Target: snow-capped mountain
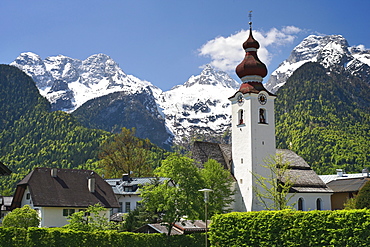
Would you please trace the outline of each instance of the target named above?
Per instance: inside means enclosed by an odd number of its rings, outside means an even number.
[[[82,61],[61,55],[49,57],[43,60],[37,55],[30,52],[26,52],[17,57],[15,61],[10,64],[19,68],[33,78],[41,94],[51,102],[53,110],[73,111],[87,101],[91,99],[95,98],[115,92],[122,91],[131,94],[142,91],[143,88],[150,87],[153,92],[160,94],[161,90],[150,83],[139,79],[131,75],[125,74],[116,62],[108,56],[104,54],[95,54]]]
[[[158,118],[155,122],[160,123],[164,121],[165,127],[170,135],[166,140],[166,144],[171,140],[178,141],[182,138],[197,134],[214,135],[218,136],[224,133],[230,125],[230,112],[228,97],[233,95],[238,87],[238,83],[224,72],[214,70],[210,65],[205,66],[200,75],[193,75],[182,85],[176,86],[167,92],[163,92],[149,82],[141,80],[131,75],[125,74],[119,66],[109,56],[102,54],[93,55],[82,61],[61,55],[47,58],[43,60],[36,54],[29,52],[20,55],[11,65],[18,67],[33,78],[41,94],[51,102],[53,110],[60,110],[72,112],[84,105],[83,112],[87,112],[94,109],[94,113],[87,114],[93,119],[95,126],[108,130],[113,128],[107,123],[97,126],[98,114],[108,111],[113,116],[120,116],[122,112],[115,113],[111,111],[123,111],[120,107],[111,107],[118,104],[111,98],[115,95],[121,98],[116,102],[123,102],[123,97],[127,97],[126,101],[139,95],[148,95],[148,100],[153,97],[156,102],[156,109],[147,109],[145,113],[141,110],[136,114],[149,114],[151,119]],[[116,117],[114,123],[116,130],[122,127]],[[110,103],[106,103],[106,98],[101,98],[110,95]],[[99,100],[98,107],[90,100]],[[122,118],[121,125],[125,124],[128,120]],[[119,95],[111,93],[121,92]],[[147,128],[143,125],[142,129]],[[136,126],[139,132],[140,128]]]
[[[212,138],[220,137],[229,130],[231,115],[230,103],[228,97],[232,96],[240,85],[224,72],[215,70],[208,64],[200,74],[191,76],[188,81],[165,92],[154,86],[149,82],[141,80],[131,75],[125,74],[115,61],[108,56],[103,54],[92,55],[84,61],[60,55],[47,58],[43,60],[35,53],[23,53],[11,64],[18,67],[32,77],[35,81],[40,93],[50,101],[54,110],[61,110],[72,112],[86,103],[83,112],[95,111],[84,116],[85,119],[94,119],[95,126],[101,128],[99,120],[105,113],[109,112],[109,119],[114,119],[114,127],[105,121],[106,130],[117,129],[124,127],[125,121],[120,121],[123,112],[128,116],[139,116],[151,123],[157,122],[156,132],[166,140],[166,144],[170,145],[169,140],[180,142],[198,134]],[[370,84],[370,51],[361,46],[350,47],[345,39],[339,35],[320,36],[312,35],[306,38],[297,46],[293,50],[289,58],[282,63],[271,75],[265,86],[270,92],[276,92],[297,69],[306,62],[320,62],[329,72],[346,73],[359,77]],[[141,127],[143,135],[150,129],[150,123],[144,124],[145,120],[141,120],[140,126],[136,126],[139,131]],[[145,96],[151,102],[155,101],[155,105],[151,103],[146,104]],[[136,112],[132,115],[128,114],[129,110],[134,112],[136,108]],[[134,102],[143,102],[138,110],[139,103]],[[90,101],[100,99],[100,101],[92,102]],[[212,139],[217,142],[221,139]],[[120,98],[114,99],[115,95]]]
[[[370,83],[370,50],[366,50],[363,46],[350,47],[346,39],[340,35],[332,35],[324,36],[310,35],[294,48],[288,59],[281,63],[277,69],[272,73],[266,85],[266,88],[273,93],[285,84],[286,80],[291,76],[294,71],[305,63],[310,62],[318,62],[330,71],[341,73],[348,73],[359,77]]]
[[[234,94],[239,86],[237,82],[224,72],[214,70],[209,64],[203,70],[200,75],[192,76],[182,85],[176,86],[170,90],[162,93],[159,98],[158,102],[166,119],[166,124],[175,137],[175,142],[180,140],[197,134],[210,135],[215,137],[223,134],[230,127],[231,114],[230,103],[228,98]]]

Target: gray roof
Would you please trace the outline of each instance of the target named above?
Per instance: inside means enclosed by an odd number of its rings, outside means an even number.
[[[342,179],[334,180],[328,183],[327,186],[333,190],[335,192],[358,192],[365,184],[370,179],[362,177],[360,178],[356,178]]]
[[[169,235],[176,235],[192,233],[197,232],[204,232],[206,231],[205,222],[200,220],[191,221],[187,220],[184,221],[178,222],[177,221],[174,225],[171,230],[171,234]],[[165,224],[159,223],[151,223],[153,224],[148,224],[134,231],[134,232],[149,233],[165,233],[169,232]],[[212,221],[208,220],[207,223],[208,229],[211,222]]]
[[[109,208],[120,207],[111,187],[97,174],[90,170],[68,169],[57,169],[57,174],[55,178],[51,174],[52,168],[35,168],[32,172],[27,175],[17,186],[12,203],[12,208],[20,207],[21,201],[26,188],[28,187],[30,192],[32,201],[35,206],[52,207],[87,207],[99,203],[104,207]],[[91,176],[95,176],[95,191],[90,193],[88,186],[88,180]]]
[[[364,174],[360,173],[356,173],[354,174],[343,174],[342,176],[338,176],[338,174],[332,175],[319,175],[320,179],[325,183],[327,184],[332,181],[336,180],[340,180],[363,178],[364,176]]]
[[[311,168],[303,158],[299,156],[294,152],[290,150],[286,149],[276,149],[276,155],[281,154],[284,162],[288,162],[290,167],[289,173],[291,178],[295,178],[295,182],[291,192],[314,193],[312,192],[319,193],[323,192],[327,193],[331,193],[332,191],[319,177]],[[193,147],[192,151],[193,159],[202,164],[206,162],[210,158],[215,160],[222,164],[227,170],[231,171],[232,159],[232,148],[231,144],[219,144],[215,143],[195,141]]]
[[[319,177],[311,168],[304,159],[291,150],[285,149],[276,149],[276,155],[282,155],[283,162],[287,162],[290,166],[289,175],[294,180],[294,184],[292,188],[292,192],[311,193],[330,193],[333,191],[326,186],[326,185]]]
[[[207,142],[196,141],[193,145],[192,152],[193,159],[198,162],[198,166],[202,168],[203,168],[203,164],[209,160],[207,159],[213,159],[220,163],[225,169],[230,170],[231,170],[232,158],[232,148],[230,144],[222,144]]]
[[[148,184],[150,183],[156,179],[155,177],[146,177],[142,178],[129,178],[128,181],[125,181],[121,178],[109,179],[105,179],[106,182],[112,187],[114,194],[121,195],[127,195],[140,194],[139,190],[137,189],[142,185]],[[165,181],[170,180],[170,178],[165,178],[162,177],[158,178],[160,183],[162,183]]]

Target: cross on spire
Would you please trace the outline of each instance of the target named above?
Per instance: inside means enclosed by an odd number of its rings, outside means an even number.
[[[249,16],[249,24],[251,29],[252,27],[252,11],[253,10],[249,11],[248,18]]]

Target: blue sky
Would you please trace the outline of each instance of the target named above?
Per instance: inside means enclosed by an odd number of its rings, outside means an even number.
[[[39,55],[42,59],[60,54],[83,60],[92,54],[103,53],[113,58],[126,73],[151,82],[165,91],[176,85],[182,84],[192,75],[198,75],[205,64],[210,63],[217,68],[226,71],[236,79],[234,69],[244,56],[241,44],[248,36],[248,12],[252,9],[252,20],[255,37],[261,44],[259,58],[268,65],[269,72],[275,70],[279,64],[288,57],[291,50],[306,37],[311,34],[342,34],[352,46],[362,45],[370,49],[370,1],[358,0],[347,1],[341,0],[289,0],[189,0],[185,1],[167,0],[84,0],[0,0],[0,64],[10,64],[20,53],[30,51]]]

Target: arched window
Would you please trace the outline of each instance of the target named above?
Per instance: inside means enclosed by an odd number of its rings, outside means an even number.
[[[267,123],[266,118],[266,110],[262,108],[260,108],[259,111],[259,123],[267,124],[265,123]]]
[[[303,211],[304,209],[304,199],[303,198],[299,198],[298,201],[298,210],[299,210]]]
[[[316,203],[316,209],[318,210],[322,210],[322,199],[321,198],[317,198]]]
[[[238,123],[239,125],[244,124],[244,115],[243,117],[244,113],[243,109],[240,109],[238,113],[238,119],[239,119]]]

